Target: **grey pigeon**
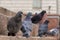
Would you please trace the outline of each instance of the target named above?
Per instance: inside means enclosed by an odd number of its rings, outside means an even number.
[[[33,13],[29,12],[24,20],[23,19],[21,31],[22,31],[24,37],[29,37],[30,35],[31,30],[32,32],[32,23],[31,18],[32,14]]]
[[[44,23],[39,26],[38,32],[38,36],[42,37],[43,35],[47,34],[48,29],[48,25],[49,21],[47,19]]]
[[[48,34],[49,35],[54,36],[59,34],[59,30],[60,28],[58,27],[51,29]]]

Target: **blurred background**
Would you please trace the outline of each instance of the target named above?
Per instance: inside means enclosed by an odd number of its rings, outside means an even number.
[[[60,14],[60,0],[0,0],[0,7],[1,7],[5,8],[14,12],[20,11],[20,10],[25,12],[28,11],[33,11],[33,12],[37,11],[46,10],[48,14]]]
[[[36,12],[41,12],[42,10],[46,10],[47,12],[49,22],[50,20],[49,26],[48,30],[49,28],[49,30],[55,27],[58,27],[60,23],[59,24],[60,20],[60,0],[0,0],[0,35],[7,35],[7,31],[6,26],[7,28],[7,22],[9,19],[10,18],[15,15],[18,11],[24,11],[22,12],[26,13],[30,11],[34,14]],[[38,31],[38,25],[33,24],[34,28],[33,26],[33,32],[32,30],[31,36],[36,36]],[[20,32],[18,32],[17,35],[22,35],[22,33]],[[23,20],[25,16],[23,14]]]

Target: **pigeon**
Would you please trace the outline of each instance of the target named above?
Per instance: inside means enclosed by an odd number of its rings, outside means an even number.
[[[39,25],[38,34],[39,37],[41,37],[46,34],[47,34],[48,30],[48,25],[49,21],[47,19],[44,23]]]
[[[22,31],[24,37],[30,37],[30,33],[32,30],[32,23],[31,19],[32,13],[31,12],[27,12],[29,13],[27,14],[25,19],[23,20],[22,25],[21,31]]]
[[[44,9],[41,13],[35,15],[31,18],[32,22],[32,23],[36,24],[40,22],[41,21],[43,17],[46,12]]]

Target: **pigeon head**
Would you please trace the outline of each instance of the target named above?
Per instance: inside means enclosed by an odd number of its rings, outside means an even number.
[[[15,19],[18,23],[22,18],[22,16],[23,12],[20,11],[16,14]]]
[[[44,10],[38,14],[42,15],[40,16],[42,16],[47,12]]]
[[[31,19],[32,14],[33,13],[29,12],[28,13],[26,16],[26,20],[27,20]]]
[[[16,17],[22,17],[23,12],[21,11],[19,11],[16,15]]]
[[[43,23],[48,24],[50,22],[47,20]]]

